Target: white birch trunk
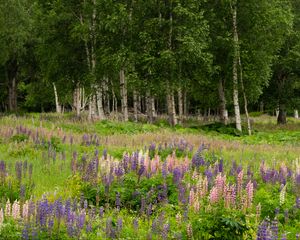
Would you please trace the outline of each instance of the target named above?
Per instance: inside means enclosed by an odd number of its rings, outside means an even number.
[[[125,75],[125,71],[126,70],[122,69],[120,71],[120,85],[121,99],[122,111],[123,115],[123,119],[125,122],[128,121],[128,113],[127,96],[127,87]]]
[[[61,107],[59,103],[57,89],[55,83],[53,82],[54,93],[55,97],[56,112],[57,113],[61,113]]]
[[[138,120],[138,98],[136,90],[133,90],[133,99],[134,115],[134,121],[137,122]]]
[[[234,47],[233,66],[233,100],[235,116],[236,125],[236,129],[240,131],[242,131],[241,120],[239,102],[238,83],[238,75],[237,71],[238,57],[238,42],[237,23],[237,13],[236,6],[234,6],[233,9],[233,35]]]
[[[294,118],[298,119],[299,117],[298,110],[296,108],[294,111]]]
[[[97,99],[97,105],[98,115],[100,120],[104,120],[105,118],[105,116],[103,106],[103,95],[102,88],[99,86],[96,93]]]
[[[179,123],[182,124],[183,120],[183,98],[181,86],[178,90],[178,109],[179,119]]]

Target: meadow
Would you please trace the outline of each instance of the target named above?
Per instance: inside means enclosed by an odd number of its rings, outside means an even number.
[[[254,133],[251,137],[237,132],[230,125],[226,127],[218,124],[201,124],[195,120],[188,121],[182,126],[169,127],[163,120],[153,124],[127,122],[103,121],[88,122],[84,119],[77,119],[71,115],[41,114],[27,114],[23,116],[4,115],[0,117],[0,197],[1,201],[0,220],[0,239],[231,239],[300,239],[300,120],[290,118],[286,126],[276,126],[276,118],[268,116],[252,117]]]

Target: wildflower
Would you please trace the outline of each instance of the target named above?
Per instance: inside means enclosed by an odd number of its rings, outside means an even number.
[[[238,173],[237,180],[237,195],[240,196],[241,194],[242,189],[243,177],[243,170],[242,170]]]
[[[285,184],[280,192],[280,205],[283,205],[285,201],[286,189],[287,184],[286,186]]]
[[[2,207],[0,210],[0,226],[3,224],[4,220],[4,213]]]
[[[252,206],[253,196],[253,183],[250,181],[249,181],[246,187],[247,197],[247,203],[246,203],[248,208],[250,208]]]
[[[187,226],[187,233],[188,239],[192,239],[193,235],[193,232],[192,227],[190,223],[188,223]]]
[[[11,216],[11,204],[9,198],[6,203],[5,212],[5,216]]]

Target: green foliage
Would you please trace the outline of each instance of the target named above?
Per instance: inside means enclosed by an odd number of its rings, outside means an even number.
[[[220,209],[215,209],[208,213],[204,213],[200,215],[192,222],[193,232],[194,237],[197,237],[203,239],[223,239],[225,240],[252,239],[249,233],[250,227],[246,222],[246,217],[243,213],[236,211],[230,210],[232,211],[224,211],[224,207]]]
[[[28,141],[29,137],[27,134],[16,134],[11,137],[11,141],[19,143],[21,142],[25,142]]]

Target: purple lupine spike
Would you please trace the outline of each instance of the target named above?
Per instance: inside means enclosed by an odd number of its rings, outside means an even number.
[[[108,150],[104,149],[102,155],[105,161],[106,159],[107,161],[107,151]]]
[[[296,240],[300,240],[300,233],[297,233],[296,236]]]
[[[22,231],[22,239],[27,240],[29,239],[29,225],[27,224],[26,223]]]
[[[19,182],[21,181],[22,177],[22,162],[16,162],[15,165],[16,176]]]
[[[176,167],[173,171],[173,181],[175,184],[179,184],[181,180],[182,175],[181,170],[179,167]]]
[[[86,225],[86,233],[88,233],[92,232],[92,226],[90,222],[89,221]]]
[[[99,214],[100,218],[103,218],[104,214],[104,209],[102,205],[99,210]]]
[[[122,231],[123,226],[123,222],[122,218],[119,217],[117,220],[117,231],[120,232]]]
[[[223,165],[223,159],[221,159],[218,165],[218,168],[220,169],[218,169],[220,173],[224,173],[223,172],[224,165],[223,167],[224,163]]]
[[[278,239],[279,230],[278,229],[278,221],[279,220],[275,219],[271,222],[271,227],[272,235],[273,239]]]
[[[139,226],[139,224],[138,219],[134,218],[136,219],[133,219],[133,226],[135,231],[137,231]]]
[[[26,186],[23,184],[21,184],[20,189],[20,197],[21,199],[25,199],[26,190]]]
[[[77,216],[76,221],[76,225],[80,232],[83,228],[85,223],[85,221],[86,215],[84,211],[83,211]]]
[[[164,224],[163,227],[162,235],[162,239],[168,239],[168,234],[170,227],[170,225],[168,224]]]
[[[88,206],[88,202],[85,198],[84,203],[84,209],[87,210]]]
[[[146,202],[144,197],[141,198],[141,202],[140,213],[143,214],[145,212]]]
[[[152,203],[150,203],[147,208],[146,214],[148,218],[151,216],[152,212]]]
[[[296,200],[296,207],[300,209],[300,197],[297,197]]]
[[[295,178],[295,182],[299,187],[300,185],[300,174],[297,174]]]
[[[162,175],[164,179],[167,177],[167,165],[166,160],[162,165]]]
[[[121,205],[120,193],[118,191],[116,194],[116,202],[115,200],[116,204],[116,208],[119,209],[120,209]]]

